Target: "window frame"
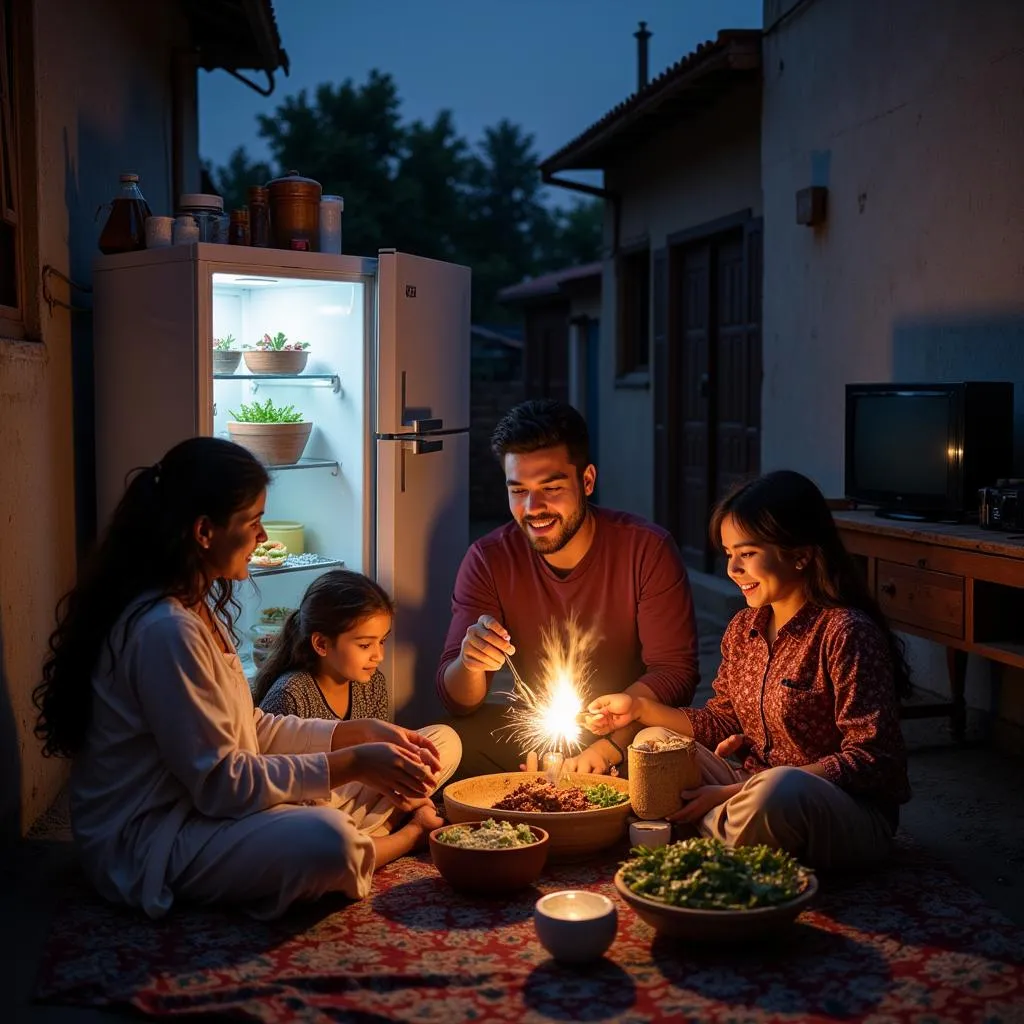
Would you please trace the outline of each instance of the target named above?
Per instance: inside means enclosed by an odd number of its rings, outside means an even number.
[[[31,31],[32,5],[12,0],[0,0],[0,74],[6,74],[11,89],[3,89],[6,102],[0,103],[0,116],[7,120],[6,130],[0,124],[0,145],[6,137],[10,148],[10,158],[7,163],[11,182],[4,184],[4,167],[0,162],[0,218],[13,229],[15,260],[14,285],[17,306],[0,305],[0,338],[21,341],[39,337],[39,329],[35,287],[37,255],[34,246],[36,218],[35,194],[29,183],[33,181],[30,157],[34,150],[34,112],[31,105],[33,57]],[[8,195],[13,203],[13,210],[6,205]]]
[[[617,303],[616,388],[649,388],[651,367],[652,289],[652,254],[649,239],[621,249],[617,262]]]

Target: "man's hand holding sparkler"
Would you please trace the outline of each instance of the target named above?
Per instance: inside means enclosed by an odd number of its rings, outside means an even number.
[[[460,646],[460,656],[465,666],[472,671],[495,672],[505,664],[506,656],[515,654],[515,648],[511,641],[510,635],[503,625],[492,616],[484,614],[468,628]]]

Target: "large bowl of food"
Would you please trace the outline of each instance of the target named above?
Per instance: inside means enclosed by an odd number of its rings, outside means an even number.
[[[714,942],[744,941],[766,937],[789,925],[813,900],[819,888],[814,874],[788,854],[763,845],[729,848],[716,839],[694,838],[652,849],[636,847],[615,876],[614,885],[626,903],[647,923],[663,934],[685,939]]]
[[[546,831],[535,826],[491,819],[448,825],[433,830],[429,836],[429,846],[432,859],[439,872],[455,889],[475,895],[500,895],[532,885],[541,876],[550,848],[549,836]]]
[[[567,859],[586,856],[611,846],[624,835],[630,809],[628,783],[621,778],[588,774],[566,774],[556,786],[542,772],[516,772],[479,776],[450,784],[444,791],[445,815],[453,823],[479,820],[491,816],[517,824],[537,826],[550,834],[550,855],[552,859]]]

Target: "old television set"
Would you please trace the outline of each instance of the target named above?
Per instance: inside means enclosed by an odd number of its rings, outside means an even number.
[[[966,521],[977,515],[979,489],[1011,474],[1013,454],[1013,384],[1008,382],[955,382],[912,384],[888,383],[850,384],[846,385],[845,496],[859,503],[876,506],[879,515],[901,518]]]

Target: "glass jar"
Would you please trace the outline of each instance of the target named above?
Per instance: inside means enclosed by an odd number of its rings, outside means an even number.
[[[250,232],[249,213],[248,209],[237,209],[231,211],[228,244],[249,246],[250,242]]]
[[[145,221],[151,215],[151,211],[139,187],[139,175],[125,172],[119,176],[120,190],[109,205],[109,213],[99,238],[99,250],[106,255],[142,250],[146,247]]]
[[[264,186],[252,186],[248,191],[250,234],[250,244],[254,247],[269,247],[271,243],[271,229],[269,199],[269,190]]]
[[[341,196],[329,195],[323,195],[320,201],[319,210],[319,251],[323,253],[342,254],[342,217],[344,209],[344,200]]]
[[[193,217],[199,229],[199,241],[205,243],[226,244],[228,240],[229,226],[229,218],[224,212],[222,197],[209,194],[182,194],[179,199],[177,215],[181,216],[186,215]]]

